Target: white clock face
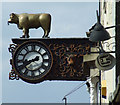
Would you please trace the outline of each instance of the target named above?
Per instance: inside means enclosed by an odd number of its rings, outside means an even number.
[[[31,64],[26,65],[26,68],[29,70],[35,70],[41,67],[43,60],[42,56],[38,53],[36,52],[31,52],[27,54],[24,59],[26,60],[27,59],[29,61],[35,58],[35,57],[39,57],[40,58],[36,61],[29,63]],[[47,61],[47,63],[48,63],[48,62]]]
[[[21,45],[16,51],[14,55],[14,59],[13,62],[16,70],[20,76],[21,77],[22,77],[29,80],[39,79],[43,77],[48,73],[51,68],[52,64],[52,56],[50,51],[43,43],[36,41],[38,42],[34,41],[31,41],[33,42],[27,42]]]

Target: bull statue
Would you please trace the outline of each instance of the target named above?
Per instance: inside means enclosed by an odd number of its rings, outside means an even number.
[[[10,22],[11,23],[17,24],[18,28],[23,30],[23,36],[20,38],[29,38],[29,29],[32,28],[36,28],[36,29],[40,27],[44,30],[44,33],[43,38],[46,37],[48,37],[50,31],[51,23],[51,15],[46,13],[36,14],[29,14],[25,13],[19,14],[11,13],[10,15],[10,19],[8,21],[8,26]]]

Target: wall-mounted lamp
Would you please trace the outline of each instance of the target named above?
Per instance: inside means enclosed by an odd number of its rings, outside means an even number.
[[[100,76],[99,81],[100,97],[100,105],[101,105],[101,70],[109,70],[114,67],[115,63],[115,59],[114,56],[113,56],[110,54],[108,54],[112,52],[110,52],[108,53],[104,51],[103,47],[101,43],[101,41],[105,41],[110,39],[111,38],[110,35],[106,30],[107,29],[119,26],[120,25],[114,26],[112,26],[104,28],[103,26],[100,22],[100,16],[98,15],[98,11],[96,11],[97,15],[97,22],[94,26],[93,25],[91,29],[88,30],[90,31],[86,33],[89,38],[90,41],[99,43],[99,52],[96,52],[100,54],[97,58],[95,62],[96,66],[99,70],[99,78]]]
[[[109,34],[106,30],[101,24],[100,22],[97,22],[92,30],[91,29],[90,36],[89,40],[93,42],[96,42],[108,40],[111,38]]]

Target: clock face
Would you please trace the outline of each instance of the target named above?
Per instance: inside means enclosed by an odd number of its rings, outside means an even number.
[[[26,42],[19,46],[16,50],[14,54],[13,60],[13,64],[16,71],[19,76],[23,79],[27,81],[29,81],[33,82],[37,81],[41,79],[50,71],[52,64],[53,60],[52,59],[52,54],[48,47],[44,44],[38,41],[29,41],[27,42]]]

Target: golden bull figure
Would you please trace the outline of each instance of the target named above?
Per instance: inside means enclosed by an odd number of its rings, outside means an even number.
[[[8,21],[8,26],[10,22],[11,23],[17,24],[18,28],[23,30],[23,36],[20,38],[29,38],[29,29],[32,28],[36,28],[36,29],[40,27],[44,30],[44,34],[43,37],[48,37],[50,31],[51,23],[51,15],[46,13],[38,14],[29,14],[25,13],[19,14],[11,13],[10,15],[10,19]]]

